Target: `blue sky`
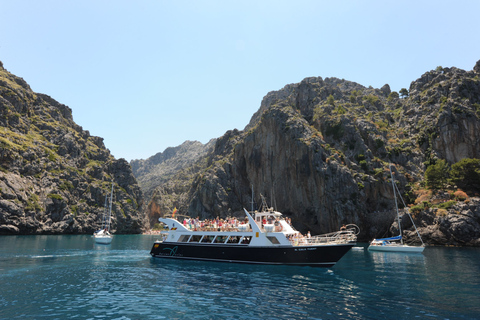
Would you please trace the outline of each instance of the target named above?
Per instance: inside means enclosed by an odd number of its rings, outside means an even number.
[[[25,79],[34,91],[47,94],[72,109],[74,121],[93,135],[103,137],[106,146],[116,158],[144,159],[191,139],[205,143],[235,128],[243,130],[267,93],[311,76],[336,77],[379,88],[387,83],[396,91],[407,87],[425,72],[440,66],[471,70],[480,57],[479,24],[480,1],[309,1],[305,0],[285,1],[185,1],[57,0],[0,0],[0,59],[7,70]]]

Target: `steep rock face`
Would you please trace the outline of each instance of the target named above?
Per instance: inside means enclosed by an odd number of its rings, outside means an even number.
[[[251,185],[255,185],[255,190],[274,200],[275,206],[282,209],[285,214],[292,216],[303,225],[303,229],[311,228],[318,232],[325,232],[336,229],[340,221],[355,223],[361,223],[354,209],[359,189],[352,176],[352,172],[338,161],[332,160],[327,166],[327,157],[332,155],[322,147],[322,140],[314,138],[314,132],[305,119],[296,115],[294,109],[284,108],[272,108],[264,114],[264,117],[255,130],[245,137],[244,141],[236,146],[233,162],[237,175],[245,176]]]
[[[181,188],[178,193],[183,193],[186,187],[185,184],[191,182],[190,177],[195,174],[199,166],[197,163],[206,157],[213,149],[216,139],[213,139],[205,145],[197,141],[187,141],[175,148],[170,147],[163,152],[155,155],[145,160],[135,160],[131,161],[132,170],[143,192],[145,202],[149,204],[146,209],[146,214],[151,225],[158,223],[158,218],[164,213],[172,211],[174,204],[164,197],[160,200],[163,195],[172,193],[169,181],[177,173],[176,182],[176,189]],[[178,174],[182,171],[182,175]],[[162,205],[158,204],[162,201]]]
[[[113,180],[115,196],[113,206],[112,231],[116,233],[140,233],[145,227],[146,221],[140,209],[142,202],[142,194],[129,165],[124,159],[116,160],[105,147],[102,138],[92,136],[73,121],[71,109],[46,95],[33,92],[24,80],[8,72],[2,65],[0,69],[0,234],[50,234],[73,233],[92,233],[100,226],[105,196],[110,190]]]
[[[309,230],[314,234],[335,230],[345,223],[356,223],[361,229],[360,240],[387,236],[396,214],[389,168],[392,163],[396,183],[404,197],[410,197],[411,186],[422,181],[427,165],[443,158],[451,164],[465,157],[479,158],[478,141],[480,118],[480,83],[477,64],[473,71],[465,71],[454,68],[440,68],[426,73],[411,84],[409,93],[402,99],[386,85],[379,89],[367,88],[355,83],[334,78],[308,78],[297,84],[290,84],[278,91],[268,93],[244,131],[230,131],[217,140],[213,151],[196,163],[195,173],[185,179],[186,168],[159,187],[163,190],[153,199],[165,212],[167,203],[180,209],[182,213],[203,218],[219,216],[242,215],[242,208],[250,208],[253,200],[258,206],[260,193],[267,197],[269,203],[288,216],[294,217],[294,226],[302,232]],[[470,220],[453,216],[446,219],[423,219],[421,214],[417,218],[422,232],[430,243],[445,243],[465,232]],[[406,235],[412,239],[416,236],[408,225]],[[431,230],[445,235],[437,238],[430,236]],[[464,245],[475,245],[475,240],[462,240]],[[254,200],[251,196],[252,187],[255,192]],[[467,233],[471,238],[477,233]],[[456,221],[447,224],[440,221]]]
[[[473,158],[480,153],[480,124],[476,119],[463,115],[459,116],[445,116],[438,120],[438,127],[442,128],[439,132],[438,136],[434,139],[432,144],[434,149],[438,152],[438,158],[445,159],[450,163],[454,163],[466,158]]]
[[[185,141],[181,146],[167,148],[164,152],[160,152],[153,156],[145,160],[141,159],[131,161],[132,170],[147,200],[151,197],[154,190],[157,186],[164,183],[177,172],[191,165],[211,151],[215,143],[215,139],[213,139],[205,145],[197,141]]]
[[[434,71],[427,72],[419,79],[410,85],[410,97],[405,106],[405,115],[414,115],[405,125],[411,130],[421,135],[424,142],[428,142],[432,145],[433,156],[446,160],[451,163],[457,162],[464,158],[478,158],[480,151],[478,145],[480,134],[478,118],[478,113],[480,109],[480,83],[478,70],[469,72],[456,68],[438,68]]]

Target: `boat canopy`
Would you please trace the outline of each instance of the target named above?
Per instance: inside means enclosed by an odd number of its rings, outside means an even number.
[[[402,238],[403,237],[399,235],[399,236],[392,237],[388,238],[375,239],[375,241],[390,241],[401,240]]]

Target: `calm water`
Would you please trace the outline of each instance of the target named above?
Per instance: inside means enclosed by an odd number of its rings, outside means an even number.
[[[374,253],[363,250],[351,250],[332,270],[306,267],[262,266],[206,262],[157,260],[149,257],[149,251],[156,236],[115,236],[110,246],[95,244],[91,236],[77,235],[73,236],[0,236],[0,319],[416,319],[480,319],[480,248],[427,248],[423,254]]]

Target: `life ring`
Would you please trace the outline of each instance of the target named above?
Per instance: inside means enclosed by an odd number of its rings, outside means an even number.
[[[353,224],[350,224],[346,225],[346,230],[353,231],[354,235],[358,235],[360,233],[360,229],[357,225]]]

